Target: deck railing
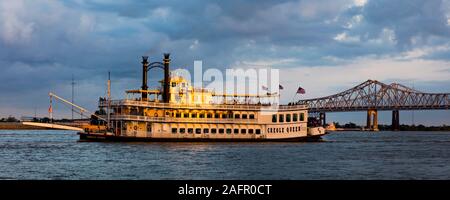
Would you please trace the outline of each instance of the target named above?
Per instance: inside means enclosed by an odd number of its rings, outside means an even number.
[[[143,101],[129,100],[111,100],[111,106],[118,106],[122,105],[129,106],[137,106],[144,107],[176,109],[211,109],[234,110],[270,110],[268,111],[277,110],[294,110],[307,109],[307,105],[274,105],[260,104],[262,105],[254,104],[188,104],[190,105],[184,104],[178,104],[164,103]],[[104,107],[108,106],[108,101],[100,101],[99,104],[100,107]]]
[[[162,117],[151,117],[147,116],[131,115],[111,115],[111,120],[127,120],[138,121],[159,122],[166,122],[164,123],[171,122],[185,122],[206,123],[241,123],[254,124],[258,124],[258,120],[256,119],[245,119],[223,118],[219,118],[221,119],[215,118],[184,118]]]

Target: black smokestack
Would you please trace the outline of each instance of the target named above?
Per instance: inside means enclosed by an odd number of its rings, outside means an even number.
[[[164,53],[163,66],[164,64],[164,82],[163,89],[164,87],[163,94],[163,102],[168,103],[169,103],[169,98],[170,98],[169,94],[170,84],[169,86],[170,80],[169,72],[170,70],[169,66],[170,60],[170,53]]]
[[[148,89],[147,80],[148,64],[149,64],[148,60],[148,56],[142,56],[142,62],[141,62],[143,65],[142,83],[142,90],[146,90]],[[147,95],[149,95],[145,92],[143,92],[142,95],[142,100],[147,100]]]

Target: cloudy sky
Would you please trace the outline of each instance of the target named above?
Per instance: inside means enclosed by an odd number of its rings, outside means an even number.
[[[0,117],[34,115],[35,109],[39,116],[45,116],[48,106],[48,92],[52,91],[66,98],[71,96],[71,78],[73,74],[76,82],[75,102],[94,111],[99,96],[105,96],[107,71],[112,71],[113,97],[124,98],[123,90],[140,87],[140,55],[149,55],[152,60],[161,59],[163,52],[171,52],[173,67],[191,69],[195,60],[203,60],[204,68],[216,68],[223,69],[232,67],[267,66],[280,69],[281,83],[285,88],[282,95],[282,102],[290,101],[298,85],[306,89],[306,95],[297,98],[319,97],[342,91],[368,79],[376,79],[385,83],[398,82],[427,92],[450,92],[450,0],[329,0],[265,1],[259,0],[237,1],[233,0],[185,1],[176,0],[158,1],[130,0],[64,0],[60,1],[44,0],[0,0]],[[450,124],[450,111],[417,111],[414,115],[415,123],[434,124]],[[364,113],[331,114],[329,120],[345,122],[352,121],[363,124],[365,118]],[[401,123],[411,123],[413,115],[409,112],[402,112]],[[64,117],[68,110],[61,104],[57,104],[56,116]],[[149,76],[149,81],[159,80],[162,76],[156,70]],[[381,123],[390,121],[389,113],[383,113]]]

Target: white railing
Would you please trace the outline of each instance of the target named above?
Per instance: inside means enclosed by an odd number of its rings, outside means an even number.
[[[294,110],[307,109],[307,105],[272,105],[240,104],[188,104],[190,105],[182,104],[176,104],[162,103],[142,101],[130,100],[111,100],[111,106],[118,106],[122,105],[129,106],[152,107],[156,108],[179,109],[219,109],[242,110]],[[103,107],[107,106],[107,101],[100,101],[99,106]]]
[[[257,124],[259,120],[255,119],[245,119],[223,118],[219,119],[215,118],[184,118],[162,117],[151,117],[147,116],[129,115],[112,115],[110,120],[127,120],[138,121],[159,122],[186,122],[207,123],[246,123]]]

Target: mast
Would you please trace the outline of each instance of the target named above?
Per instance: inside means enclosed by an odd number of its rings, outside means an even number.
[[[54,122],[53,121],[53,115],[52,100],[52,95],[50,95],[50,106],[48,111],[49,113],[50,123]]]
[[[74,103],[74,87],[75,83],[74,80],[74,76],[72,73],[72,80],[71,84],[72,88],[72,95],[71,102]],[[74,108],[72,105],[72,113],[71,111],[72,117],[72,122],[74,119]]]
[[[108,71],[108,75],[107,88],[107,99],[108,103],[107,112],[107,127],[109,131],[110,125],[110,112],[111,96],[111,90],[110,92],[111,86],[110,75],[110,71]]]

